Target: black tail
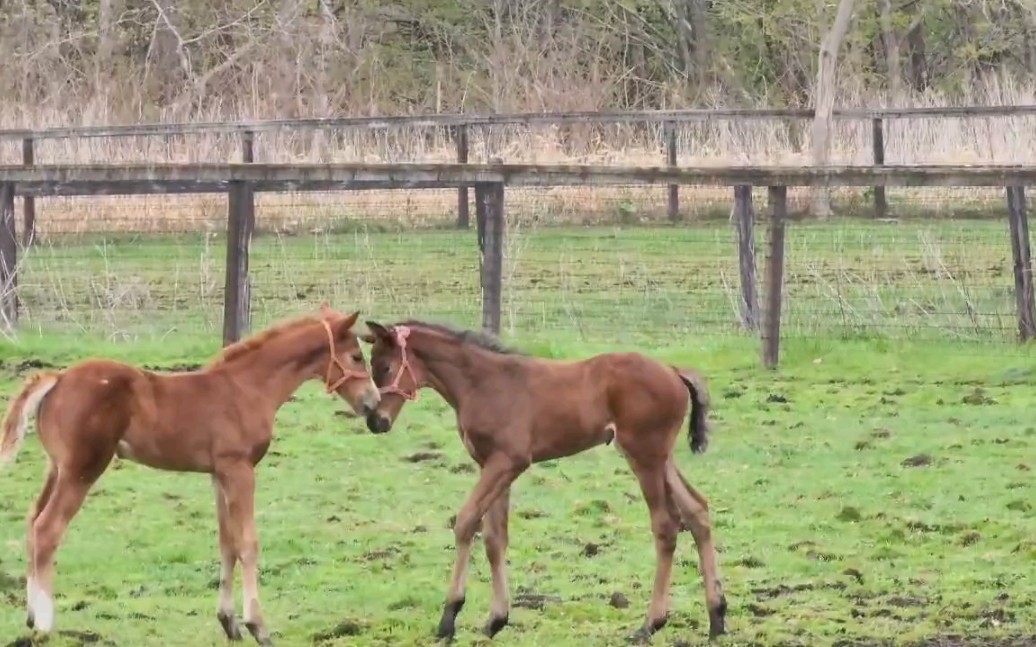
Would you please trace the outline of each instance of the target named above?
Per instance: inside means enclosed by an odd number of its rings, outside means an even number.
[[[672,367],[678,376],[688,389],[691,397],[691,408],[688,427],[689,443],[693,453],[704,453],[708,445],[709,422],[707,414],[710,404],[710,400],[705,379],[699,374],[693,371]]]

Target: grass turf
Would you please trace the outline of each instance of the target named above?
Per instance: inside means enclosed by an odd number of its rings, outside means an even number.
[[[1033,352],[1012,346],[959,344],[952,330],[919,329],[942,341],[914,342],[892,339],[788,340],[777,373],[757,368],[757,342],[729,334],[733,313],[722,295],[720,266],[735,269],[726,228],[610,232],[541,231],[511,236],[526,243],[512,268],[515,341],[537,354],[572,357],[608,349],[632,349],[702,369],[711,381],[716,429],[708,454],[693,458],[682,438],[676,459],[689,479],[710,498],[730,609],[726,644],[905,644],[957,635],[976,645],[1033,632],[1036,599],[1029,584],[1036,573],[1036,518],[1027,492],[1033,453]],[[407,408],[391,434],[375,438],[312,384],[278,415],[277,437],[258,474],[257,519],[262,545],[261,598],[278,644],[430,644],[453,559],[449,521],[476,480],[447,406],[432,393]],[[57,626],[62,633],[51,644],[223,645],[215,613],[218,561],[214,512],[208,479],[117,463],[96,486],[58,553]],[[617,645],[642,621],[655,564],[646,509],[627,466],[611,447],[601,447],[572,458],[535,466],[517,482],[512,497],[510,562],[513,624],[495,639],[503,645]],[[26,271],[26,307],[39,313],[40,332],[0,345],[0,387],[6,396],[38,361],[61,365],[83,356],[104,355],[164,367],[201,362],[216,350],[220,277],[214,272],[209,291],[175,287],[205,277],[205,244],[198,239],[140,247],[121,242],[52,248],[49,269],[43,251]],[[381,319],[433,314],[470,325],[477,316],[476,258],[468,235],[438,232],[407,237],[392,234],[257,240],[254,260],[258,321],[294,313],[326,297],[343,310],[354,303]],[[794,280],[794,250],[831,276],[893,276],[890,269],[924,262],[915,242],[927,236],[938,243],[946,270],[900,274],[884,282],[897,304],[944,294],[945,276],[965,274],[987,290],[969,293],[985,310],[1002,309],[997,260],[1006,250],[998,230],[978,222],[971,231],[960,225],[914,225],[894,237],[858,230],[800,226],[801,247],[789,235],[788,331],[903,334],[894,326],[911,312],[869,311],[884,328],[839,326],[835,309],[794,311],[816,289]],[[0,538],[8,549],[0,559],[0,636],[23,636],[24,512],[42,484],[43,456],[31,437],[17,463],[0,478]],[[654,644],[701,643],[708,628],[692,539],[683,533],[678,550],[670,621]],[[458,642],[477,642],[489,603],[488,568],[476,550]],[[130,279],[149,300],[100,302]],[[58,309],[54,276],[94,290],[94,301],[72,288]],[[563,290],[565,272],[585,282],[582,290]],[[617,260],[624,257],[636,270],[626,285]],[[986,324],[987,338],[1011,334]],[[874,289],[855,281],[861,300]]]

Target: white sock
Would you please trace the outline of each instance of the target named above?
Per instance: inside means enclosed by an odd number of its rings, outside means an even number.
[[[45,633],[50,632],[53,626],[54,618],[54,605],[51,596],[45,592],[33,581],[29,586],[29,605],[34,613],[34,626],[36,630]]]

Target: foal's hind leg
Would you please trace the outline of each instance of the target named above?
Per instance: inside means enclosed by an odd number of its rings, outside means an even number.
[[[217,479],[214,475],[212,478],[217,514],[219,544],[221,564],[219,583],[219,599],[217,613],[217,617],[224,631],[229,639],[237,641],[243,638],[235,615],[234,596],[234,577],[237,560],[230,518],[227,503]]]
[[[34,626],[34,611],[32,606],[34,586],[34,578],[33,561],[35,552],[34,545],[34,524],[48,502],[52,493],[57,476],[57,469],[53,463],[49,462],[44,485],[37,499],[30,508],[27,517],[26,539],[28,572],[26,579],[26,606],[27,610],[26,625],[31,628]]]
[[[32,528],[32,547],[31,570],[33,577],[29,592],[29,598],[34,628],[47,634],[52,628],[54,620],[53,585],[54,557],[69,524],[83,503],[89,489],[101,473],[89,473],[59,467],[51,494],[44,508],[37,517]]]
[[[673,559],[677,542],[678,524],[670,513],[667,500],[664,462],[628,455],[628,460],[639,481],[643,495],[649,509],[656,550],[656,572],[651,600],[645,623],[632,637],[637,641],[645,641],[654,633],[666,625],[668,614],[668,600],[670,588]]]
[[[707,500],[690,485],[676,467],[671,459],[666,466],[666,479],[670,495],[678,508],[684,521],[689,527],[696,544],[705,591],[710,621],[710,636],[714,637],[725,633],[725,617],[727,605],[719,573],[715,548],[711,533],[711,523]]]

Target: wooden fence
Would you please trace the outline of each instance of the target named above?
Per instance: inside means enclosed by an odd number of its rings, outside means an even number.
[[[228,193],[228,209],[224,319],[224,343],[235,341],[250,329],[249,247],[255,223],[255,192],[474,187],[481,259],[482,327],[497,334],[500,330],[505,225],[506,187],[641,185],[704,185],[733,187],[738,228],[743,326],[760,334],[762,363],[769,368],[778,364],[788,186],[1005,186],[1012,251],[1019,337],[1024,342],[1036,337],[1032,272],[1024,187],[1036,183],[1036,166],[730,167],[726,168],[638,167],[504,164],[497,161],[491,164],[203,164],[71,165],[0,166],[0,313],[9,326],[17,326],[17,241],[15,223],[15,196],[150,194],[159,193]],[[768,186],[768,235],[764,276],[764,306],[760,313],[756,298],[754,216],[750,200],[752,186]]]
[[[241,161],[254,161],[254,134],[290,130],[341,130],[448,129],[455,145],[457,164],[468,163],[470,134],[475,130],[501,126],[526,126],[589,124],[631,124],[643,126],[661,126],[665,164],[676,167],[678,153],[678,125],[713,120],[783,120],[791,122],[813,119],[812,109],[765,109],[708,109],[490,114],[451,114],[404,116],[291,119],[226,122],[161,123],[120,126],[92,126],[43,129],[16,129],[0,130],[0,140],[22,140],[22,164],[30,168],[36,163],[35,142],[45,140],[97,138],[159,137],[217,134],[241,136]],[[886,164],[884,123],[889,120],[907,119],[978,118],[1010,117],[1036,115],[1036,105],[925,107],[913,108],[843,108],[834,110],[833,119],[871,122],[872,162],[876,167]],[[464,229],[470,226],[468,185],[458,185],[457,227]],[[35,199],[29,194],[25,203],[23,232],[24,242],[32,242],[35,230]],[[872,186],[875,217],[886,217],[888,208],[884,185],[877,183]],[[679,220],[679,185],[671,182],[668,186],[668,218],[673,221]]]

